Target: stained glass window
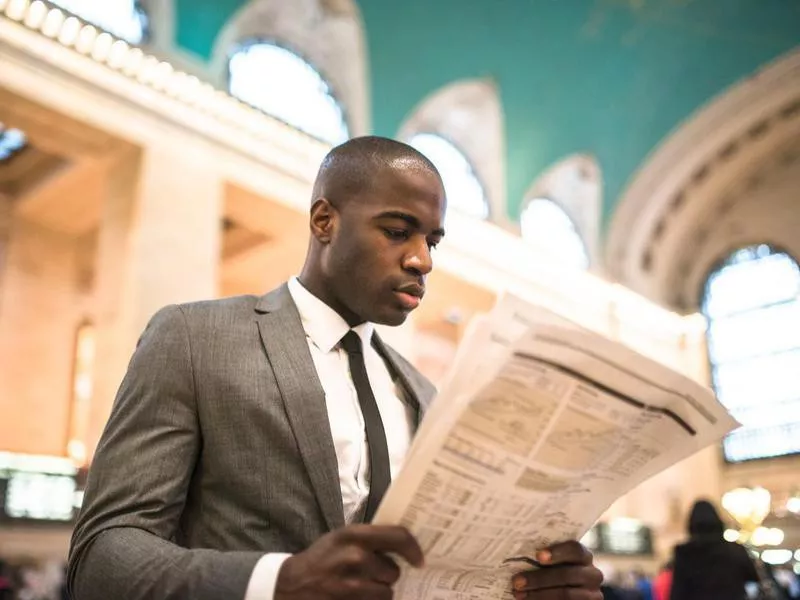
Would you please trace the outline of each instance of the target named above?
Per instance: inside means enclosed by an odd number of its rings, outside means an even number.
[[[54,4],[75,15],[132,44],[141,44],[146,38],[148,34],[148,20],[145,12],[137,0],[51,0]]]
[[[481,219],[486,219],[489,215],[489,207],[483,187],[477,177],[470,163],[461,151],[450,142],[439,135],[428,133],[418,133],[407,142],[434,163],[442,178],[448,202],[448,210],[456,210],[462,213]]]
[[[15,155],[23,150],[27,145],[27,139],[24,132],[15,128],[6,128],[2,122],[0,122],[0,163],[10,159]]]
[[[520,216],[521,231],[523,238],[549,251],[563,264],[580,269],[586,269],[589,265],[589,259],[586,247],[574,223],[568,214],[555,202],[547,198],[534,198],[527,203]]]
[[[334,97],[329,86],[316,69],[299,56],[287,49],[270,43],[260,42],[241,46],[231,56],[229,62],[229,90],[232,95],[306,133],[333,145],[348,140],[349,134],[342,108]]]
[[[707,279],[702,309],[709,321],[708,347],[713,385],[720,400],[744,427],[728,435],[724,442],[724,453],[727,460],[733,462],[800,453],[800,314],[800,269],[797,262],[786,253],[764,244],[743,248],[730,255]]]

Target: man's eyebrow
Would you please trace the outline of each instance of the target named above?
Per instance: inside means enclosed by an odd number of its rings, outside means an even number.
[[[415,216],[399,211],[386,211],[379,214],[374,218],[379,219],[396,219],[403,220],[411,226],[417,229],[421,229],[421,223]],[[443,228],[438,228],[432,232],[432,235],[442,237],[446,234]]]

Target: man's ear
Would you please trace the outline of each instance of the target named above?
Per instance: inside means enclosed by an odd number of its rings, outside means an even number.
[[[312,236],[321,243],[328,244],[331,240],[336,221],[338,214],[334,206],[325,198],[318,198],[311,207],[310,216],[310,228]]]

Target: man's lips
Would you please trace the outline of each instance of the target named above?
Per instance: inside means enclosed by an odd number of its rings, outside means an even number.
[[[409,284],[395,289],[395,293],[402,303],[407,309],[412,310],[418,307],[425,292],[424,288],[418,284]]]

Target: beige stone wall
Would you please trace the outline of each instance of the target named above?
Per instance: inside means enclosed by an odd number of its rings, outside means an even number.
[[[83,248],[80,240],[47,229],[29,221],[15,219],[10,229],[4,273],[0,285],[0,415],[0,450],[61,455],[65,451],[71,393],[73,345],[78,324],[89,315],[89,298],[80,285],[79,271]]]

